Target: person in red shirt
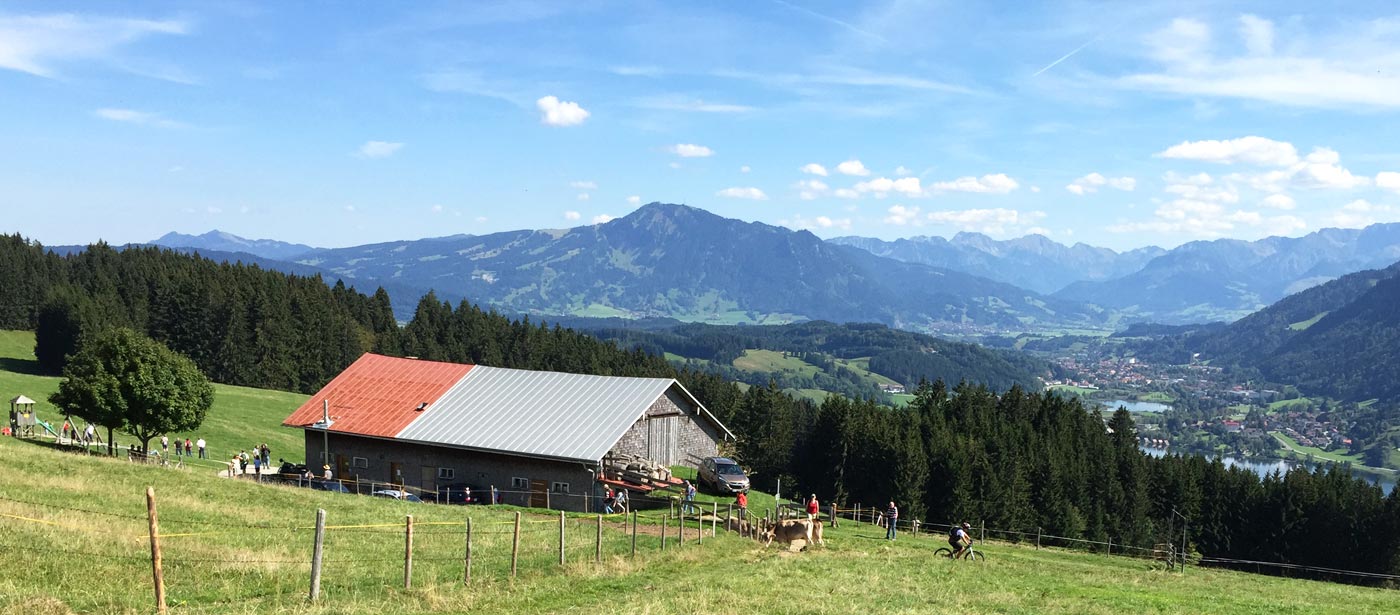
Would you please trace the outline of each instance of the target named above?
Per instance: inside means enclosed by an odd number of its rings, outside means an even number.
[[[748,500],[746,492],[741,491],[736,496],[736,505],[738,509],[739,518],[741,522],[745,520]]]
[[[815,519],[820,511],[820,504],[815,494],[812,494],[809,499],[806,506],[806,511],[809,517],[809,520]]]

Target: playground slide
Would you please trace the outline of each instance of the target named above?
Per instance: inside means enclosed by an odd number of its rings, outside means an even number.
[[[60,438],[60,434],[55,431],[50,423],[42,420],[36,420],[36,423],[41,426],[50,434],[55,438]]]

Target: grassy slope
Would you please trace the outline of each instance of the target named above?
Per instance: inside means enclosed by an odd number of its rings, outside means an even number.
[[[175,613],[535,613],[608,611],[655,614],[762,610],[775,613],[928,612],[1011,613],[1382,613],[1400,610],[1400,592],[1201,569],[1182,574],[1160,571],[1145,561],[994,543],[984,549],[991,561],[980,565],[931,558],[941,540],[909,537],[888,544],[877,527],[847,523],[828,532],[828,547],[803,554],[778,552],[732,536],[658,554],[656,537],[641,538],[642,560],[627,560],[627,538],[612,527],[605,531],[606,566],[591,566],[593,521],[570,520],[567,568],[556,567],[556,517],[526,513],[519,580],[506,581],[509,509],[438,507],[257,485],[189,472],[73,455],[5,438],[0,443],[0,513],[39,519],[57,526],[4,518],[5,550],[18,546],[25,565],[8,567],[0,579],[0,613],[148,613],[150,597],[142,491],[147,484],[157,489],[164,532],[203,535],[165,538],[167,587]],[[329,529],[323,603],[314,607],[304,603],[310,536],[307,531],[234,529],[209,523],[260,523],[287,528],[310,520],[316,507],[328,509],[330,525],[398,524],[408,512],[416,519],[414,590],[400,590],[402,535],[396,527]],[[462,534],[458,525],[423,525],[427,522],[460,522],[468,511],[474,522],[474,586],[460,588]],[[13,500],[101,510],[115,516],[74,513]],[[100,553],[104,556],[64,555],[62,549]]]
[[[280,422],[306,400],[307,396],[300,394],[215,384],[215,403],[209,412],[203,425],[197,432],[189,434],[172,434],[172,442],[177,435],[181,440],[187,436],[196,441],[202,435],[207,441],[211,458],[224,459],[238,451],[264,442],[268,444],[274,458],[304,459],[304,442],[300,431],[280,427]],[[6,401],[21,393],[37,401],[37,413],[40,419],[50,422],[56,430],[61,427],[63,418],[47,400],[49,395],[57,390],[60,378],[39,375],[33,354],[34,336],[32,332],[16,331],[0,331],[0,394]],[[123,447],[134,442],[133,437],[120,433],[115,440]]]
[[[1356,466],[1364,466],[1363,461],[1359,455],[1352,455],[1336,451],[1327,451],[1315,447],[1303,446],[1290,436],[1278,431],[1268,432],[1285,443],[1295,451],[1302,455],[1312,454],[1315,459],[1321,461],[1332,461],[1342,463],[1351,463]]]
[[[779,351],[748,349],[744,351],[742,355],[733,361],[734,367],[748,371],[767,373],[788,371],[807,376],[815,376],[819,371],[817,367],[793,356],[785,356]]]

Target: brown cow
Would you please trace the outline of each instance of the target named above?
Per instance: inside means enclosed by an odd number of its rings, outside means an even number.
[[[803,550],[814,543],[825,546],[822,529],[822,524],[820,520],[793,519],[778,522],[775,526],[765,529],[761,535],[765,548],[775,541],[790,544],[798,540],[803,540]]]

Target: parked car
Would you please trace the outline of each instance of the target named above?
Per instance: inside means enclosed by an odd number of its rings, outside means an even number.
[[[697,476],[699,482],[720,493],[731,493],[748,492],[750,485],[750,481],[740,466],[731,459],[723,457],[710,457],[705,459],[699,464]]]
[[[338,493],[350,493],[352,492],[341,483],[333,480],[329,481],[320,479],[313,479],[309,481],[308,486],[312,489]]]
[[[488,490],[477,485],[458,483],[459,484],[440,485],[437,490],[437,502],[441,504],[453,504],[457,505],[474,504],[488,504]]]
[[[399,490],[378,490],[371,494],[375,497],[389,498],[409,502],[422,503],[423,500],[414,494]]]

